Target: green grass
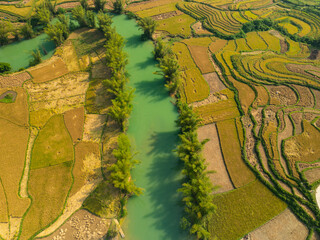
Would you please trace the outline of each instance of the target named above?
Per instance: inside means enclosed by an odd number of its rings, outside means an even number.
[[[217,208],[216,212],[210,221],[209,225],[209,229],[212,235],[217,237],[218,240],[235,240],[239,239],[249,232],[250,232],[262,225],[276,216],[286,209],[287,205],[270,192],[263,184],[257,180],[239,189],[222,194],[216,195],[213,201]]]
[[[73,147],[72,140],[65,126],[63,115],[56,115],[51,118],[39,133],[35,141],[34,147],[32,151],[31,163],[30,168],[33,169],[51,166],[59,164],[64,162],[71,161],[74,159]]]
[[[0,99],[0,103],[13,103],[14,101],[12,94],[7,94],[4,98]]]

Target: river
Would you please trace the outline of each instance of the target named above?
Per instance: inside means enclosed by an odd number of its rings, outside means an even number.
[[[44,48],[47,54],[41,58],[44,60],[48,59],[54,54],[55,46],[53,42],[49,40],[48,35],[44,33],[32,39],[15,42],[11,44],[0,47],[0,62],[5,62],[10,64],[12,68],[12,71],[16,71],[22,68],[26,68],[29,66],[29,62],[32,58],[31,53],[35,50],[40,49],[43,55],[44,53]]]
[[[164,80],[162,76],[156,75],[153,73],[158,70],[153,55],[153,46],[151,41],[141,41],[141,32],[138,28],[135,20],[130,20],[125,15],[113,17],[114,24],[119,34],[123,36],[126,41],[124,50],[128,55],[129,62],[127,69],[130,76],[129,86],[136,89],[133,104],[133,110],[129,122],[128,134],[137,152],[136,158],[142,162],[132,171],[132,176],[138,186],[144,188],[144,194],[140,196],[129,199],[127,207],[129,212],[124,225],[127,240],[171,240],[188,239],[180,228],[179,222],[182,214],[183,208],[179,205],[181,196],[177,193],[177,189],[181,186],[181,165],[177,157],[173,152],[178,142],[178,129],[175,122],[178,116],[176,107],[171,103],[169,95],[164,86]]]

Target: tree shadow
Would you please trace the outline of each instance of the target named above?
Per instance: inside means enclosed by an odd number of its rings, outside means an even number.
[[[127,38],[125,43],[126,47],[131,48],[129,47],[135,48],[139,46],[141,46],[142,41],[141,39],[141,35],[134,35],[132,36],[128,38]]]
[[[151,150],[146,155],[156,159],[155,160],[147,173],[147,176],[149,183],[152,187],[145,193],[150,197],[154,211],[144,217],[155,219],[155,227],[166,234],[164,239],[169,240],[182,240],[191,239],[180,227],[180,221],[183,211],[181,204],[181,194],[176,191],[180,188],[182,183],[182,176],[179,174],[182,168],[182,164],[178,159],[176,155],[173,151],[176,147],[178,143],[178,131],[172,131],[168,132],[156,132],[150,136],[151,140]]]
[[[165,88],[164,85],[164,80],[154,78],[153,81],[142,81],[134,84],[136,94],[143,95],[147,97],[149,102],[157,102],[162,100],[168,97],[168,93]]]
[[[140,62],[135,64],[135,68],[136,67],[140,69],[144,69],[148,67],[153,66],[157,64],[157,62],[155,61],[153,56],[151,56],[147,58],[146,57],[145,61]]]

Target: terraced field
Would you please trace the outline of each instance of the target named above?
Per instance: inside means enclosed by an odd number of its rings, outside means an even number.
[[[183,79],[181,99],[187,102],[201,118],[205,129],[216,129],[217,140],[213,140],[211,135],[206,136],[212,140],[206,144],[205,153],[206,157],[210,148],[219,145],[225,167],[222,169],[208,157],[209,168],[220,172],[216,174],[225,179],[218,179],[222,184],[222,191],[217,190],[214,200],[217,206],[216,215],[210,220],[209,227],[212,234],[220,239],[238,239],[246,235],[256,237],[267,229],[275,229],[270,239],[289,240],[293,235],[280,233],[279,218],[286,227],[285,232],[295,228],[302,229],[299,233],[295,232],[295,239],[317,239],[320,227],[319,222],[320,212],[315,199],[314,190],[320,182],[319,159],[319,149],[320,105],[320,65],[317,53],[304,39],[319,39],[320,16],[310,11],[303,11],[297,8],[285,9],[286,3],[276,4],[271,1],[227,1],[198,0],[176,3],[176,9],[193,18],[216,37],[189,38],[173,44],[173,48],[183,72]],[[264,31],[252,30],[241,36],[242,26],[254,20],[260,20],[270,18],[275,25]],[[256,206],[252,203],[248,209],[237,205],[237,201],[245,201],[242,206],[256,198],[253,191],[265,192],[266,201]],[[209,95],[200,92],[204,89],[203,78],[207,81],[209,88]],[[191,67],[194,71],[185,77],[186,69]],[[274,208],[265,207],[262,214],[259,208],[268,204]],[[174,17],[168,17],[166,21],[174,21]],[[147,12],[156,11],[156,8],[150,8]],[[258,228],[270,220],[267,226]],[[204,134],[201,130],[201,139],[205,138]],[[198,31],[192,33],[198,37]],[[230,182],[234,190],[230,190]],[[215,177],[210,177],[214,183]],[[243,193],[247,197],[240,197]]]

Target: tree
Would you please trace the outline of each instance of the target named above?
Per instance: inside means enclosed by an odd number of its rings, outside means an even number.
[[[22,36],[26,39],[30,39],[34,36],[34,32],[31,24],[29,23],[31,22],[28,22],[20,28],[20,32]]]
[[[52,13],[50,14],[55,15],[56,13],[56,7],[57,1],[55,0],[54,5],[51,0],[45,0],[43,3],[43,8],[49,9],[48,10]]]
[[[102,10],[103,12],[106,2],[106,0],[94,0],[94,2],[95,10],[98,11]]]
[[[180,100],[177,105],[179,110],[179,116],[177,121],[176,121],[179,126],[180,126],[182,133],[188,132],[192,132],[196,131],[200,124],[200,119],[192,109],[186,103],[182,103]]]
[[[142,36],[143,39],[152,39],[152,35],[154,32],[157,26],[157,22],[153,20],[153,19],[149,17],[147,17],[140,19],[138,22],[138,24],[140,27],[144,32]]]
[[[124,5],[123,0],[115,0],[113,3],[113,10],[114,8],[113,12],[117,14],[122,14],[124,10]]]
[[[12,24],[10,22],[4,21],[0,21],[0,46],[3,45],[4,45],[8,43],[8,38],[9,34],[12,29]]]
[[[86,18],[87,26],[90,28],[95,28],[96,26],[95,15],[93,11],[89,10],[87,11],[86,12]]]
[[[124,91],[125,85],[128,81],[128,79],[125,74],[115,73],[117,74],[113,74],[113,76],[109,79],[104,80],[103,83],[104,85],[110,93],[112,93],[115,97],[119,95],[120,93]]]
[[[39,49],[35,51],[34,51],[31,53],[33,58],[33,59],[29,61],[29,65],[32,66],[34,66],[42,62],[41,55],[41,53]]]
[[[50,39],[57,45],[55,46],[59,46],[68,38],[69,34],[69,30],[66,25],[62,23],[60,21],[55,24],[49,24],[45,29],[45,33],[49,35]]]
[[[97,15],[99,25],[99,29],[103,31],[105,31],[102,29],[107,28],[111,28],[112,22],[113,22],[109,15],[104,13],[102,10],[100,10]]]
[[[153,52],[155,59],[158,59],[159,61],[169,55],[173,55],[173,54],[170,48],[165,42],[160,39],[159,38],[156,42],[155,40],[155,47]]]
[[[0,73],[7,73],[11,71],[11,65],[8,63],[0,62]]]
[[[133,159],[134,155],[132,154],[130,141],[126,135],[123,133],[118,136],[118,147],[113,152],[113,154],[117,160],[114,164],[109,167],[110,175],[110,180],[113,185],[117,188],[121,190],[121,192],[127,195],[133,195],[131,194],[139,195],[142,193],[142,189],[137,187],[134,183],[131,178],[131,170],[135,164],[139,163],[139,161]]]
[[[126,130],[127,125],[127,121],[129,117],[132,110],[132,105],[133,91],[130,91],[126,90],[128,91],[123,91],[118,94],[116,98],[112,100],[112,106],[107,114],[116,121],[121,128],[123,132]]]
[[[80,0],[80,3],[82,7],[86,10],[90,9],[89,8],[89,5],[87,0]]]
[[[180,72],[179,71],[179,67],[177,60],[173,57],[168,56],[160,60],[160,62],[159,67],[160,67],[162,71],[157,73],[162,75],[165,77],[166,81],[170,81],[175,78],[179,76]]]
[[[36,6],[35,13],[35,17],[38,21],[38,23],[46,26],[50,23],[52,16],[50,10],[46,8],[44,4],[41,5],[37,7]]]
[[[81,27],[87,26],[86,13],[85,9],[81,6],[76,6],[78,7],[73,8],[72,13],[73,18],[76,19]]]

